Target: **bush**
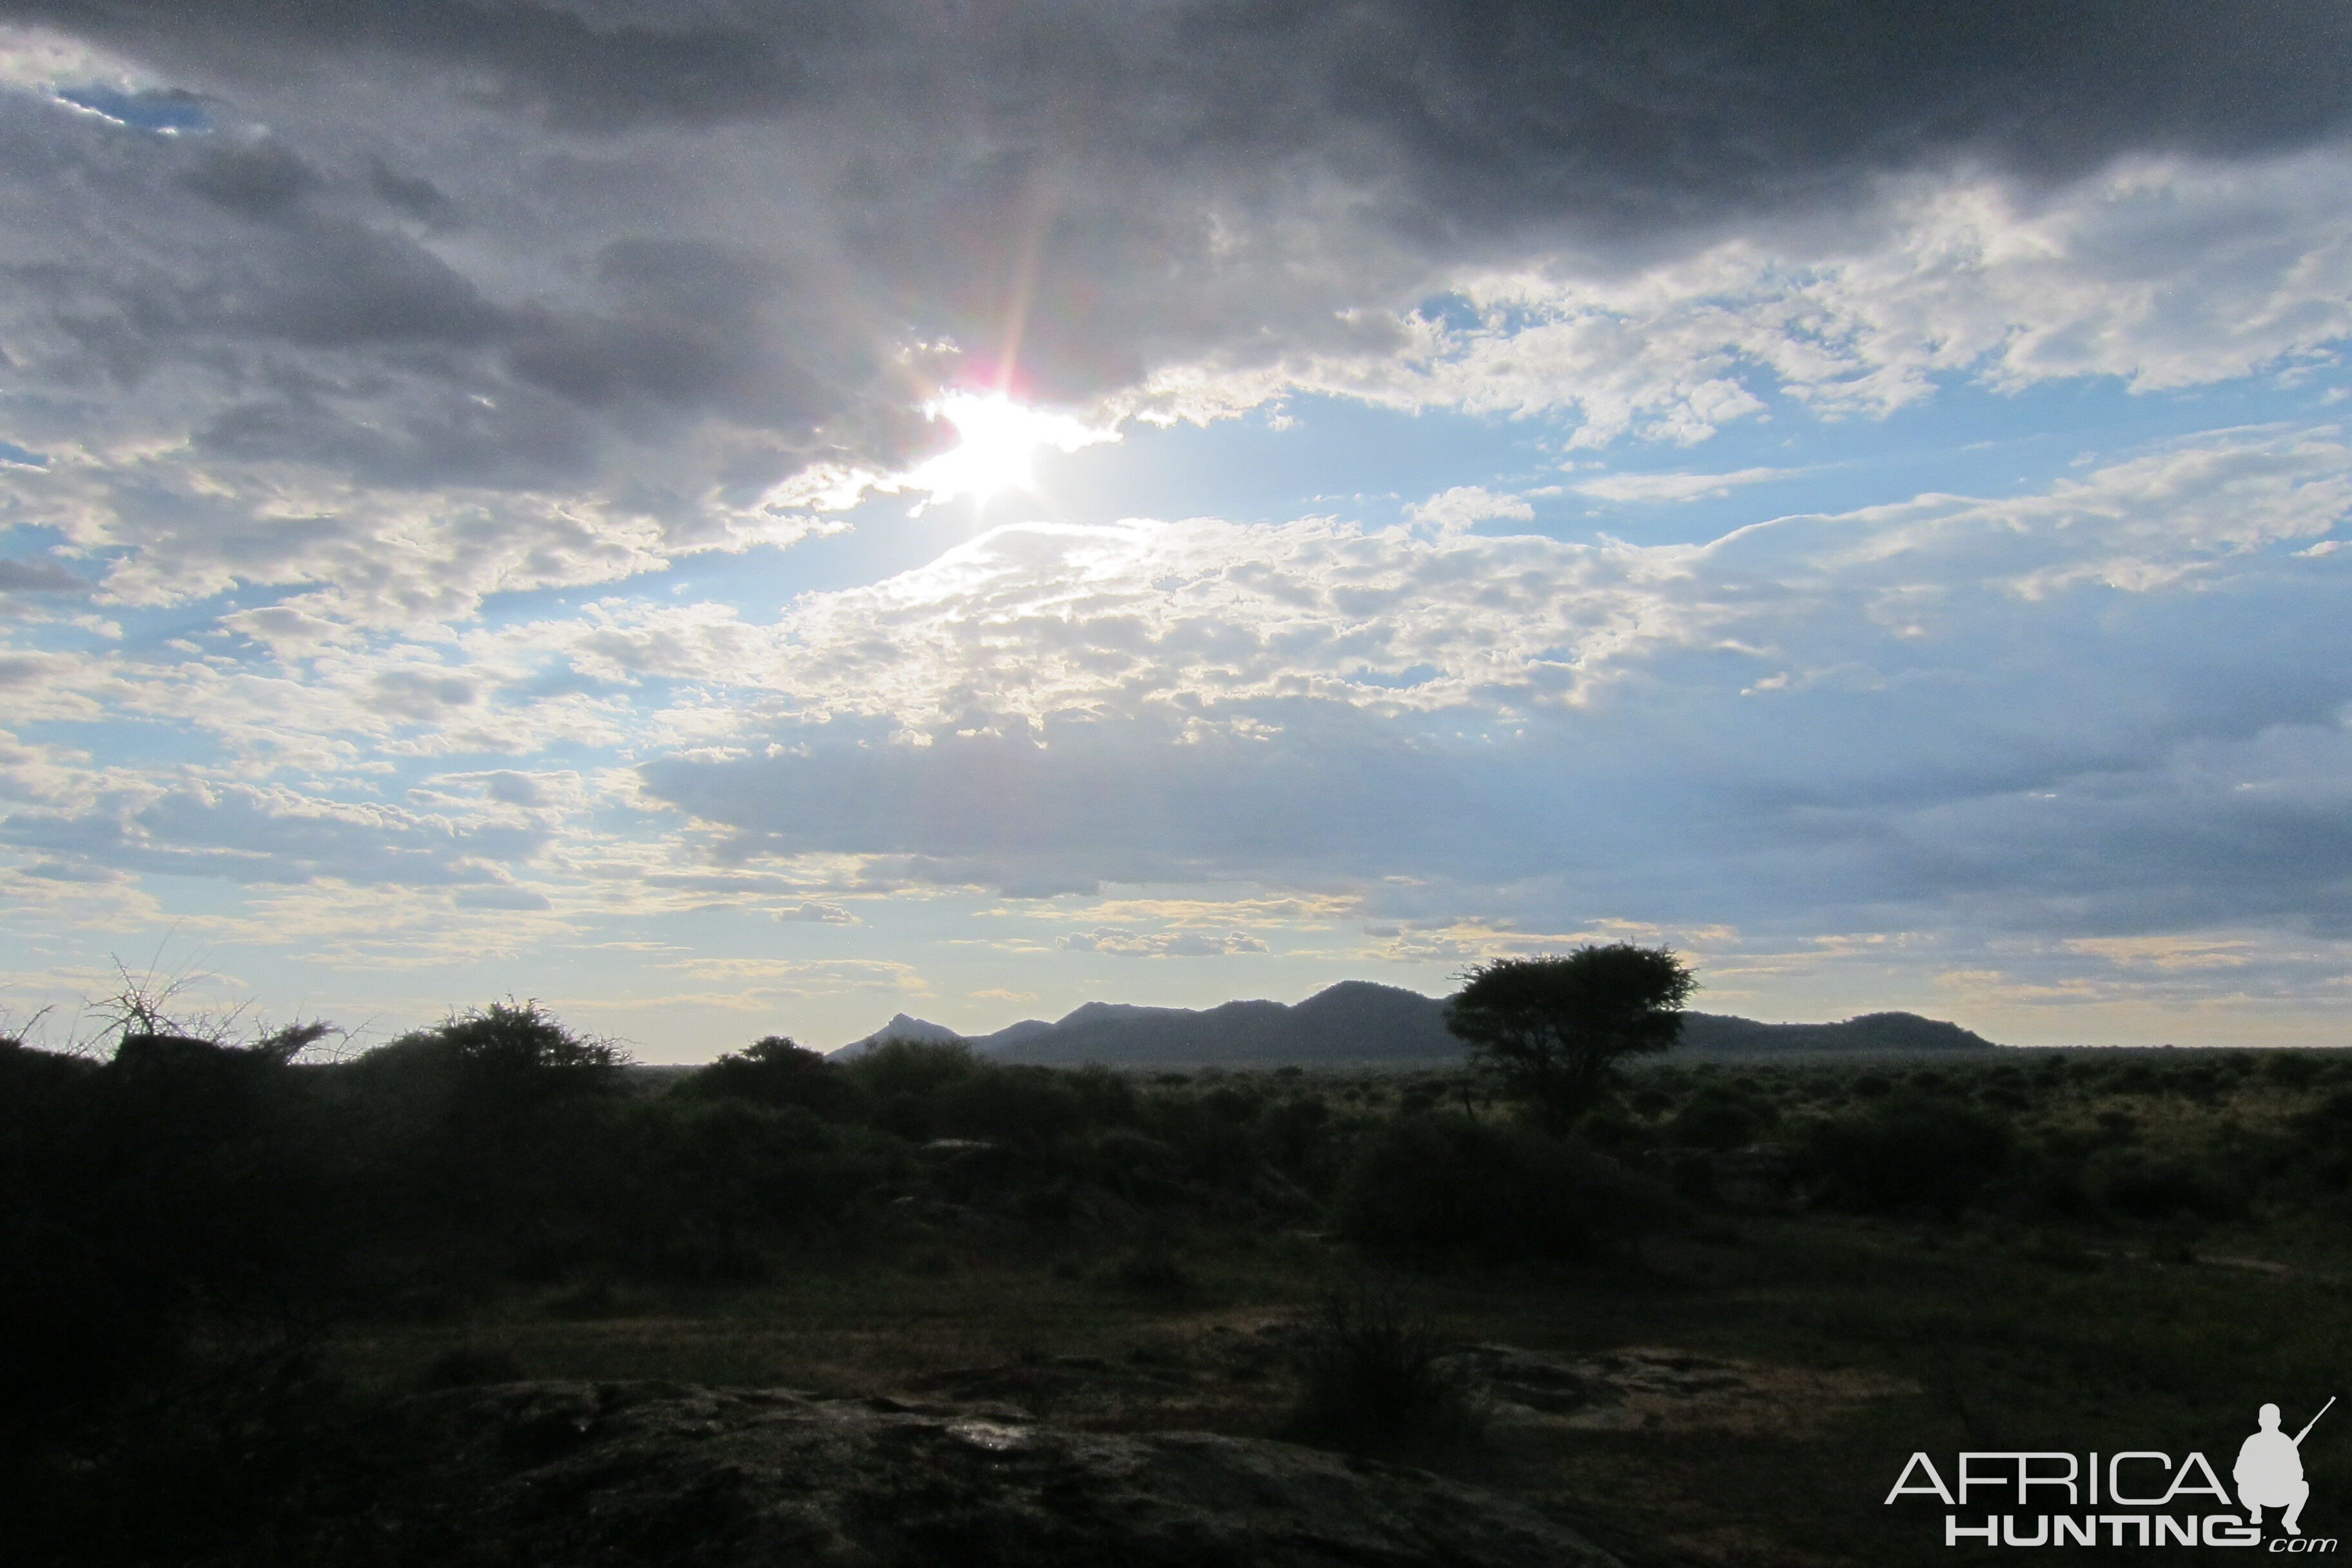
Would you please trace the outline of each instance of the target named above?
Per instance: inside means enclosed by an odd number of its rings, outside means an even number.
[[[1339,1233],[1370,1250],[1391,1257],[1429,1258],[1466,1254],[1489,1260],[1581,1258],[1636,1232],[1661,1215],[1665,1205],[1657,1189],[1589,1150],[1531,1131],[1433,1114],[1397,1121],[1365,1144],[1342,1180],[1334,1212]]]
[[[2292,1118],[2288,1125],[2295,1135],[2295,1149],[2284,1163],[2286,1170],[2305,1184],[2337,1191],[2352,1184],[2352,1091],[2338,1089],[2325,1096],[2317,1104]]]
[[[1439,1365],[1442,1346],[1427,1319],[1411,1318],[1395,1293],[1370,1290],[1330,1296],[1318,1318],[1307,1326],[1297,1354],[1301,1390],[1285,1431],[1289,1437],[1314,1446],[1381,1458],[1433,1458],[1475,1446],[1483,1437],[1484,1421],[1465,1390]]]
[[[902,1095],[927,1101],[948,1087],[982,1069],[983,1065],[969,1046],[960,1042],[935,1043],[891,1038],[871,1047],[845,1063],[845,1070],[874,1100],[886,1102]]]
[[[2221,1174],[2190,1160],[2179,1157],[2152,1157],[2136,1152],[2116,1152],[2104,1157],[2095,1168],[2093,1184],[2102,1203],[2111,1210],[2134,1219],[2162,1220],[2186,1215],[2211,1222],[2242,1216],[2248,1205],[2244,1190]]]
[[[685,1099],[732,1099],[777,1109],[799,1106],[825,1120],[853,1119],[866,1109],[866,1097],[858,1083],[843,1067],[784,1037],[765,1037],[740,1054],[728,1054],[681,1081],[674,1092]]]
[[[985,1066],[950,1085],[939,1097],[936,1125],[946,1135],[1019,1144],[1046,1143],[1077,1131],[1083,1119],[1083,1101],[1063,1082],[1061,1074],[1043,1067]]]
[[[1270,1104],[1260,1120],[1260,1136],[1268,1158],[1286,1173],[1319,1184],[1328,1181],[1328,1170],[1335,1141],[1331,1108],[1322,1099],[1297,1096]]]
[[[331,1071],[345,1099],[364,1106],[383,1132],[395,1137],[438,1137],[483,1153],[486,1142],[504,1141],[537,1122],[620,1096],[626,1054],[609,1042],[578,1037],[532,1002],[507,1002],[454,1016],[431,1028],[411,1032]]]
[[[2315,1083],[2320,1076],[2322,1064],[2315,1057],[2294,1050],[2276,1050],[2265,1053],[2263,1062],[2263,1076],[2272,1083],[2286,1089],[2305,1089]]]
[[[330,1150],[283,1057],[173,1035],[133,1034],[105,1065],[15,1046],[0,1047],[0,1451],[19,1438],[48,1436],[135,1385],[163,1380],[184,1357],[198,1310],[275,1314],[306,1307],[332,1276],[344,1238],[334,1216]]]
[[[634,1103],[624,1075],[625,1054],[610,1043],[576,1036],[533,1003],[503,1003],[411,1033],[350,1062],[324,1069],[315,1093],[346,1129],[352,1179],[363,1192],[349,1207],[348,1222],[374,1243],[397,1248],[425,1239],[440,1260],[466,1268],[531,1258],[539,1268],[562,1268],[566,1256],[592,1244],[617,1177],[612,1148],[614,1125]]]
[[[2009,1164],[2014,1141],[2008,1123],[1962,1103],[1908,1095],[1883,1102],[1867,1114],[1834,1118],[1815,1123],[1806,1141],[1806,1164],[1822,1182],[1828,1200],[1868,1212],[1897,1214],[1923,1210],[1949,1216],[1968,1205]]]
[[[1576,1140],[1586,1146],[1615,1155],[1642,1154],[1655,1150],[1661,1139],[1658,1130],[1633,1116],[1624,1106],[1612,1101],[1600,1106],[1579,1120],[1572,1132]]]
[[[1712,1084],[1701,1087],[1663,1128],[1668,1142],[1681,1147],[1720,1152],[1740,1148],[1753,1142],[1778,1120],[1778,1110],[1757,1097],[1736,1089]]]
[[[731,1099],[646,1101],[613,1119],[601,1139],[598,1168],[581,1173],[570,1205],[549,1212],[574,1215],[583,1228],[564,1266],[616,1268],[639,1276],[713,1283],[752,1282],[767,1272],[766,1251],[776,1243],[830,1235],[852,1203],[904,1170],[908,1157],[902,1144],[858,1125],[824,1122],[803,1106],[778,1108]]]
[[[1075,1170],[1080,1175],[1138,1207],[1150,1210],[1167,1205],[1182,1190],[1182,1163],[1178,1151],[1166,1142],[1130,1128],[1112,1128],[1086,1141],[1075,1152]]]

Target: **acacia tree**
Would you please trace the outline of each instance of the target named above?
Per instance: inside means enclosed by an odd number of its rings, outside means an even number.
[[[1665,1050],[1680,1037],[1682,1006],[1698,984],[1694,972],[1669,949],[1618,943],[1583,946],[1566,955],[1495,960],[1465,972],[1463,990],[1447,1005],[1447,1028],[1466,1044],[1474,1062],[1498,1079],[1506,1091],[1528,1103],[1546,1127],[1561,1130],[1598,1100],[1613,1078],[1617,1063],[1626,1057]]]

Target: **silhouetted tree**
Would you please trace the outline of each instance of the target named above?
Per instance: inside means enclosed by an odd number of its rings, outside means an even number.
[[[1475,1061],[1499,1079],[1506,1091],[1526,1101],[1548,1128],[1564,1129],[1602,1097],[1622,1058],[1667,1049],[1680,1035],[1682,1006],[1697,984],[1695,974],[1671,950],[1619,943],[1580,947],[1569,955],[1494,960],[1465,972],[1464,989],[1448,1004],[1447,1027],[1465,1042]]]

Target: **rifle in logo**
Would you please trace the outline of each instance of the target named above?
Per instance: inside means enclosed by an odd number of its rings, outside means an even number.
[[[2301,1442],[2318,1420],[2336,1401],[2336,1396],[2330,1396],[2320,1411],[2298,1433],[2294,1440],[2298,1449]]]

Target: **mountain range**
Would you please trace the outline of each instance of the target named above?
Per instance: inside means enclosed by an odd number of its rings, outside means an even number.
[[[900,1013],[877,1032],[834,1053],[850,1056],[892,1038],[939,1043],[963,1041],[985,1057],[1005,1062],[1067,1066],[1097,1061],[1116,1066],[1262,1066],[1375,1062],[1442,1064],[1459,1059],[1462,1045],[1445,1027],[1444,1000],[1363,980],[1339,983],[1294,1005],[1262,1000],[1236,1001],[1201,1010],[1092,1002],[1055,1021],[1026,1020],[986,1035],[966,1037],[945,1026]],[[1834,1052],[1943,1052],[1990,1050],[1994,1044],[1958,1026],[1902,1012],[1875,1013],[1829,1024],[1768,1024],[1735,1016],[1685,1012],[1679,1055],[1733,1056]]]

